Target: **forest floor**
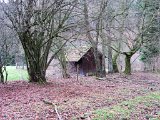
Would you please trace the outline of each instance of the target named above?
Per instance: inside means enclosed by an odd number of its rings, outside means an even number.
[[[28,83],[25,81],[18,81],[10,82],[4,85],[0,84],[0,120],[58,120],[56,110],[64,120],[79,120],[83,119],[90,120],[160,120],[160,75],[152,73],[134,73],[131,75],[126,77],[126,76],[118,74],[108,75],[105,80],[97,80],[93,77],[81,77],[78,82],[75,78],[65,79],[58,79],[50,80],[47,84],[43,85]],[[49,104],[53,102],[53,105]]]

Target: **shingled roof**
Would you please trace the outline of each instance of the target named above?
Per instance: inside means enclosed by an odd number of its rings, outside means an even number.
[[[92,48],[89,46],[80,46],[82,47],[72,48],[68,49],[66,53],[66,61],[71,62],[77,62]]]

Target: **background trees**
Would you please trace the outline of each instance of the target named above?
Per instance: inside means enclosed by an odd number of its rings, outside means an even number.
[[[14,57],[15,59],[15,54],[13,54],[17,52],[17,44],[16,37],[14,31],[13,31],[7,27],[5,25],[3,20],[0,20],[0,27],[1,25],[0,32],[0,82],[4,83],[7,82],[7,77],[8,75],[6,67],[7,65],[11,65],[15,64]]]
[[[160,48],[160,15],[159,17],[160,8],[159,1],[155,0],[151,1],[144,1],[141,3],[144,3],[145,2],[147,7],[147,20],[148,22],[151,17],[153,20],[153,22],[152,22],[150,27],[144,35],[144,44],[142,48],[141,49],[141,54],[142,52],[141,59],[144,63],[149,65],[151,67],[149,64],[152,64],[153,68],[153,71],[155,71],[155,66],[154,66],[157,61],[157,56],[159,56],[160,51],[159,46]]]
[[[155,18],[155,14],[152,15],[152,17],[148,17],[148,12],[147,14],[148,7],[146,1],[139,1],[129,0],[125,0],[123,1],[118,1],[119,5],[121,5],[120,10],[118,7],[115,7],[115,11],[118,10],[122,11],[120,12],[122,13],[114,12],[112,14],[114,23],[115,24],[110,27],[109,28],[111,32],[110,38],[113,40],[112,44],[110,47],[117,53],[121,54],[125,56],[125,64],[124,73],[127,74],[131,74],[131,57],[137,52],[138,52],[141,47],[145,41],[144,36],[150,28]],[[113,63],[114,69],[117,69],[116,64],[116,60],[115,60],[117,57],[116,53],[113,57]],[[143,2],[143,4],[140,3]],[[115,16],[113,15],[114,13],[115,15]],[[113,70],[116,71],[118,70]]]
[[[72,36],[80,42],[79,38],[87,39],[85,44],[88,44],[93,47],[96,66],[96,77],[106,77],[106,68],[109,73],[118,72],[119,70],[118,59],[121,59],[121,57],[125,57],[125,63],[124,74],[131,74],[131,59],[134,54],[139,51],[142,46],[144,47],[141,49],[142,55],[142,59],[144,62],[148,61],[147,56],[156,56],[160,53],[156,43],[159,43],[159,4],[158,0],[151,1],[147,0],[115,0],[114,2],[111,0],[90,1],[86,0],[74,0],[70,1],[66,0],[11,0],[7,3],[1,3],[2,10],[5,18],[5,24],[10,28],[15,31],[19,39],[24,50],[25,58],[29,75],[30,82],[45,82],[46,80],[45,76],[47,68],[56,55],[58,59],[59,59],[63,73],[64,78],[68,76],[67,69],[66,65],[67,65],[65,53],[67,47],[66,43],[72,39]],[[102,66],[99,59],[98,49],[100,49],[103,55],[102,60]]]

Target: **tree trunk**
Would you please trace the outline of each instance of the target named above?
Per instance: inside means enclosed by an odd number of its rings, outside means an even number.
[[[67,63],[65,54],[65,50],[66,49],[62,48],[61,49],[57,55],[57,57],[59,61],[61,66],[62,74],[63,78],[66,78],[64,79],[69,78],[70,78],[70,75],[68,74],[67,67]],[[64,44],[61,39],[57,39],[59,40],[58,43],[60,44],[57,44],[57,47],[56,45],[57,49],[59,48]]]
[[[3,66],[4,70],[3,73],[5,73],[5,79],[4,83],[7,83],[8,77],[8,73],[6,67],[7,66]]]
[[[35,55],[36,51],[32,52],[35,54],[33,55],[29,55],[29,51],[26,50],[28,49],[24,49],[26,58],[27,69],[29,77],[29,82],[33,82],[44,83],[46,82],[45,74],[46,76],[46,64],[47,64],[45,60],[40,57],[40,56],[36,54]],[[42,59],[40,62],[40,58]]]
[[[102,45],[102,50],[103,54],[102,59],[102,77],[106,77],[106,64],[105,59],[106,53],[105,55],[106,51],[105,53],[106,49],[105,45],[106,44]]]
[[[70,78],[70,76],[67,71],[67,67],[66,64],[63,64],[62,67],[62,74],[63,78],[66,78],[64,79],[69,78]]]
[[[66,59],[64,53],[61,53],[60,51],[61,56],[60,54],[59,59],[61,65],[62,73],[63,78],[70,78],[70,76],[67,71],[67,64]]]
[[[125,68],[124,73],[127,75],[131,75],[131,59],[132,55],[125,54]]]
[[[93,48],[94,57],[95,61],[96,69],[96,77],[102,77],[102,70],[100,58],[98,50],[98,41],[99,33],[99,29],[97,29],[97,28],[99,24],[96,25],[97,34],[96,37],[96,41],[94,41],[94,39],[92,37],[91,32],[89,19],[88,10],[87,1],[85,0],[83,0],[84,4],[84,18],[86,31],[86,35],[91,44]]]
[[[96,47],[94,47],[94,55],[96,68],[96,77],[103,77],[103,73],[101,64],[100,57],[98,52],[98,48]]]
[[[117,63],[117,59],[119,55],[119,53],[115,52],[117,53],[113,55],[112,61],[113,67],[113,71],[114,73],[118,73],[119,72]]]
[[[4,84],[4,80],[3,69],[3,65],[2,60],[0,55],[0,82]]]
[[[0,70],[0,82],[4,84],[4,78],[3,71],[3,67],[1,65]]]
[[[103,31],[102,26],[103,26],[106,24],[102,21],[104,20],[101,20],[101,31],[102,45],[102,71],[103,77],[106,77],[106,57],[107,53],[106,55],[107,50],[106,43],[107,42],[104,30]]]
[[[45,71],[41,71],[41,69],[40,68],[35,70],[36,69],[33,69],[31,68],[28,73],[29,75],[29,81],[32,82],[45,83],[46,82]]]
[[[79,78],[79,65],[78,63],[76,67],[77,77],[77,82]]]
[[[49,52],[49,50],[51,43],[49,42],[46,43],[46,46],[41,46],[42,43],[40,42],[34,42],[36,41],[35,38],[31,38],[30,34],[28,33],[30,32],[26,32],[22,33],[19,33],[19,36],[25,53],[25,57],[27,66],[27,69],[29,77],[29,82],[45,83],[46,81],[45,74],[46,76],[47,63]],[[44,37],[42,36],[41,36],[42,38]]]
[[[108,73],[113,73],[113,69],[112,56],[112,48],[110,47],[108,47]],[[111,46],[111,42],[110,39],[108,45]]]
[[[99,56],[98,58],[98,53],[96,52],[98,52],[97,48],[94,48],[94,55],[96,68],[96,76],[98,77],[102,76],[100,74],[101,72],[100,65]]]

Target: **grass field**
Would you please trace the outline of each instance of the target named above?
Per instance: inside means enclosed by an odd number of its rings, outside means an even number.
[[[142,117],[145,118],[148,120],[160,120],[160,111],[158,111],[158,106],[160,106],[160,93],[159,91],[157,92],[151,92],[151,93],[144,96],[135,97],[135,98],[131,100],[125,101],[117,105],[115,105],[111,107],[104,109],[102,109],[95,111],[94,115],[95,117],[93,120],[126,120],[130,120],[131,116],[136,120],[138,120],[138,117],[142,115],[140,114],[146,114]],[[157,113],[155,115],[147,114],[146,110],[149,111],[153,111]],[[157,108],[157,112],[156,110]]]
[[[28,75],[27,70],[20,69],[16,69],[16,66],[8,66],[6,67],[8,74],[8,81],[12,81],[21,80],[28,80]]]

